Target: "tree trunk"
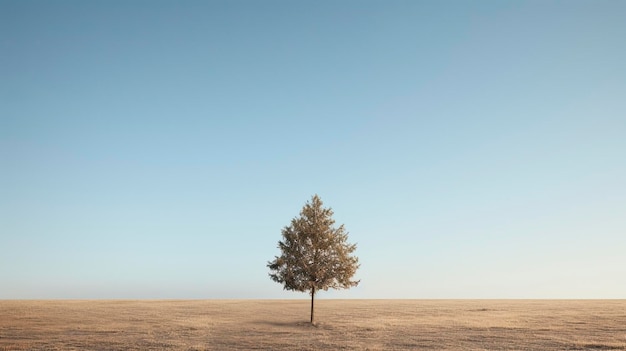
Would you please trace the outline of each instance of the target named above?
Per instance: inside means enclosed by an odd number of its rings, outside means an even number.
[[[312,287],[311,294],[311,316],[310,321],[312,325],[314,322],[314,303],[315,287]]]

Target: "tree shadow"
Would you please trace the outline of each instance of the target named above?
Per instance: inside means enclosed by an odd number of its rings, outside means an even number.
[[[263,320],[259,320],[254,322],[255,324],[279,328],[304,329],[302,328],[317,328],[320,326],[316,323],[312,324],[308,321],[298,320],[300,321],[289,321],[287,322],[283,321]]]

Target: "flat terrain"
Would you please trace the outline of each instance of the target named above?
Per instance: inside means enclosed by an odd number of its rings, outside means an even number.
[[[260,349],[283,350],[394,350],[407,349],[494,350],[626,350],[626,300],[582,300],[578,301],[526,300],[319,300],[316,304],[317,326],[308,324],[309,300],[274,300],[104,301],[92,301],[0,301],[0,350],[241,350]]]

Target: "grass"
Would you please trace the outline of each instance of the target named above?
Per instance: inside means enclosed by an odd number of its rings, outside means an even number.
[[[308,324],[309,300],[225,300],[157,301],[149,300],[127,301],[84,300],[78,301],[0,301],[0,350],[312,350],[402,350],[406,349],[441,350],[626,350],[626,300],[334,300],[319,299],[316,303],[317,326]]]

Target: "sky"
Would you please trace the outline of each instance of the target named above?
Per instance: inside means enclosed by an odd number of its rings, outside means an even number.
[[[286,291],[269,279],[266,263],[278,255],[281,231],[315,193],[335,212],[334,219],[345,226],[362,265],[355,276],[362,283],[349,290],[320,292],[322,298],[626,298],[626,2],[622,1],[157,1],[0,1],[0,299],[114,299],[307,298],[306,294]]]

